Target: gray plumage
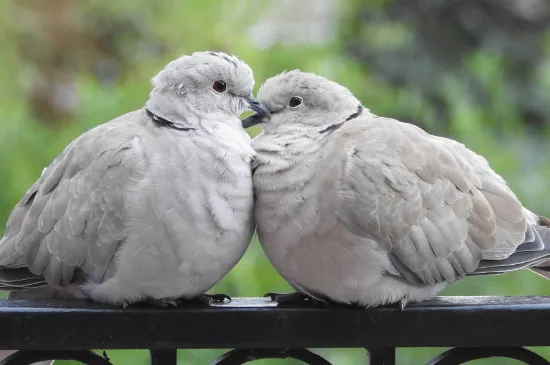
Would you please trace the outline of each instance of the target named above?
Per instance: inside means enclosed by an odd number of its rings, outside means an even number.
[[[271,118],[251,118],[242,124],[249,125],[260,122],[264,131],[251,142],[258,155],[254,163],[255,215],[260,242],[271,262],[295,289],[318,299],[372,306],[390,303],[422,300],[434,295],[446,285],[468,275],[497,274],[537,265],[536,271],[546,276],[543,262],[550,257],[550,221],[525,209],[502,178],[492,170],[486,160],[456,141],[431,135],[416,126],[372,114],[344,87],[316,75],[293,71],[270,78],[260,89],[258,98],[271,112]]]
[[[247,248],[253,231],[252,212],[253,199],[250,165],[254,152],[237,116],[245,110],[254,82],[251,69],[235,57],[213,52],[198,52],[173,61],[153,79],[154,87],[145,108],[131,112],[90,130],[71,143],[52,163],[16,206],[8,220],[5,234],[0,243],[0,289],[14,291],[30,289],[28,297],[77,296],[79,292],[96,301],[114,304],[126,304],[147,299],[193,298],[207,291],[236,264]],[[213,82],[223,80],[228,88],[223,92],[213,90]],[[27,297],[24,292],[16,297]],[[46,286],[44,290],[34,288]]]

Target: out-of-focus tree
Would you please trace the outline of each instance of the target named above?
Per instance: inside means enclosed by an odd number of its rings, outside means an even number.
[[[80,2],[73,0],[51,0],[47,1],[21,0],[14,8],[21,21],[11,29],[16,39],[17,51],[22,62],[30,71],[26,88],[27,99],[33,117],[49,126],[59,126],[72,120],[78,115],[79,99],[77,87],[77,78],[79,73],[90,73],[102,84],[107,85],[113,82],[127,71],[146,53],[149,58],[161,55],[165,47],[152,35],[151,16],[141,8],[132,8],[127,11],[116,11],[108,3],[96,1]]]
[[[344,19],[343,38],[347,51],[365,67],[395,87],[413,90],[435,108],[440,121],[449,121],[449,99],[445,91],[452,78],[465,85],[469,94],[482,105],[490,103],[494,87],[500,88],[499,102],[517,110],[521,119],[526,123],[539,126],[550,121],[550,106],[547,89],[550,79],[548,56],[550,35],[550,2],[542,0],[403,0],[369,1],[353,0],[353,4],[348,7]],[[416,115],[398,115],[407,119],[417,119]]]
[[[65,123],[74,117],[78,103],[75,81],[78,56],[80,51],[76,10],[74,0],[54,0],[44,1],[22,0],[17,3],[18,16],[21,20],[16,29],[18,51],[26,64],[32,66],[32,77],[27,89],[28,102],[33,113],[37,119],[52,125]]]

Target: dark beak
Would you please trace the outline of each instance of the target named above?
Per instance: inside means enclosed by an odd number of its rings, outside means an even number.
[[[267,106],[261,103],[252,96],[247,96],[245,98],[249,105],[250,109],[256,113],[244,119],[242,123],[243,128],[247,128],[261,123],[270,118],[271,114]]]

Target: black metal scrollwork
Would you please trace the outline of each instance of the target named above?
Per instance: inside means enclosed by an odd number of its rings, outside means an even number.
[[[529,365],[550,365],[548,361],[534,352],[522,347],[511,347],[505,348],[489,347],[487,348],[453,348],[439,355],[430,361],[427,365],[459,365],[475,360],[493,357],[502,357],[517,360]],[[210,365],[240,365],[260,359],[283,359],[292,358],[310,365],[332,365],[326,359],[306,349],[236,349],[223,354]],[[48,350],[44,351],[18,351],[0,361],[0,365],[29,365],[39,362],[53,360],[73,360],[88,365],[113,365],[105,355],[101,356],[91,351],[67,351]],[[370,365],[395,365],[395,348],[380,348],[378,349],[369,349]],[[177,351],[173,350],[151,350],[151,365],[157,365],[177,364]]]
[[[367,348],[368,353],[369,363],[371,365],[395,365],[395,348],[387,347],[380,348]]]
[[[281,359],[292,358],[303,362],[310,365],[330,365],[332,364],[322,357],[306,349],[261,349],[257,350],[237,349],[226,353],[214,361],[211,365],[239,365],[260,359]]]
[[[44,351],[18,351],[5,358],[0,361],[0,365],[28,365],[43,361],[54,360],[73,360],[88,365],[112,365],[107,359],[91,351],[63,351],[48,350]]]
[[[453,348],[441,354],[430,361],[428,365],[456,365],[463,364],[470,361],[480,359],[494,357],[503,357],[518,360],[529,365],[550,365],[550,363],[539,355],[523,347],[495,348]]]
[[[172,349],[170,350],[150,350],[150,360],[151,358],[150,365],[177,365],[177,349]]]

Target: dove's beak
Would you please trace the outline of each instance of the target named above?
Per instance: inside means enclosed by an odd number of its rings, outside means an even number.
[[[270,118],[271,114],[269,108],[265,105],[260,102],[252,96],[248,96],[245,98],[248,103],[251,110],[252,110],[256,113],[244,119],[242,123],[243,128],[247,128],[261,123],[265,121]]]

